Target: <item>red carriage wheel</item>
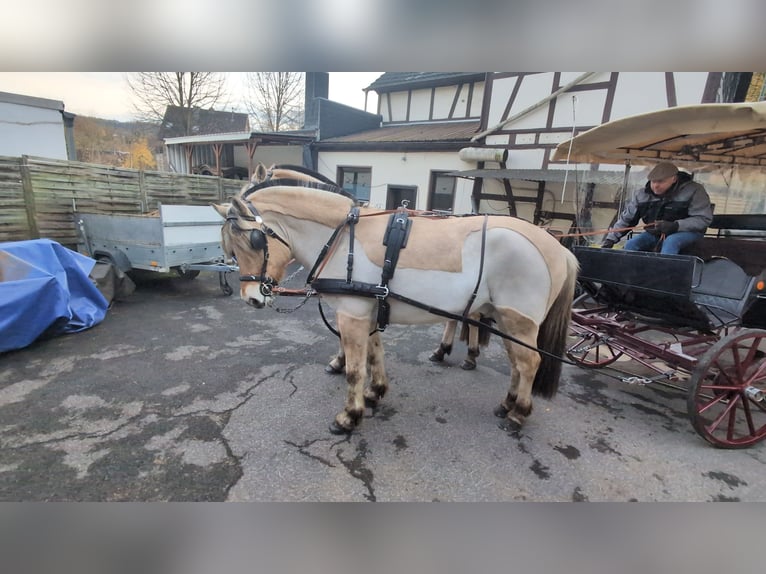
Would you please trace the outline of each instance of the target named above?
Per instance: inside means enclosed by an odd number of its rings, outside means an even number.
[[[766,331],[757,329],[742,329],[718,341],[700,358],[692,374],[687,401],[687,410],[695,431],[715,447],[735,449],[748,447],[766,438]]]
[[[591,332],[583,332],[575,333],[576,341],[567,349],[566,354],[568,358],[582,366],[590,368],[600,368],[611,364],[622,356],[622,351],[612,346],[609,342],[598,335]]]

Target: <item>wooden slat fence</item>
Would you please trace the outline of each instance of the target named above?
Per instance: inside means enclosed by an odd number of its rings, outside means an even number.
[[[17,157],[0,156],[0,242],[42,238],[48,238],[70,247],[78,242],[73,220],[74,207],[82,213],[141,214],[157,209],[159,203],[168,204],[203,205],[225,200],[238,192],[244,182],[213,177],[138,170],[77,162],[54,160],[27,156]]]

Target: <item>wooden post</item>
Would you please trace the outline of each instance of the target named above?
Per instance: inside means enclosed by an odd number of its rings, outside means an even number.
[[[36,206],[28,162],[28,155],[23,155],[20,159],[20,167],[24,200],[26,212],[30,235],[30,238],[35,239],[40,238],[39,227],[38,229]]]
[[[139,190],[140,212],[145,213],[149,211],[148,203],[148,199],[146,187],[146,181],[144,169],[140,169],[138,173]]]

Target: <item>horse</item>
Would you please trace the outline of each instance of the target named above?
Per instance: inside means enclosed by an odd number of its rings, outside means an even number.
[[[263,163],[258,162],[250,182],[257,184],[272,180],[289,181],[295,183],[305,182],[322,183],[340,188],[334,181],[305,167],[288,164],[272,164],[268,169]],[[460,366],[465,370],[472,370],[476,368],[477,364],[476,360],[480,353],[480,346],[487,346],[489,338],[489,332],[484,328],[475,326],[471,324],[463,323],[459,340],[467,342],[468,346],[466,356]],[[451,320],[446,323],[440,344],[429,357],[430,361],[440,363],[444,361],[445,356],[451,354],[458,321]],[[341,345],[338,352],[325,367],[325,371],[330,374],[342,374],[345,368],[345,356]],[[362,207],[361,212],[366,215],[375,210]],[[475,315],[472,319],[481,321],[481,316]]]
[[[426,324],[478,313],[495,321],[509,358],[511,385],[494,414],[505,419],[509,428],[520,429],[532,410],[532,395],[552,398],[557,392],[578,270],[577,258],[546,231],[523,220],[500,215],[447,218],[412,217],[405,248],[399,252],[397,267],[385,282],[381,272],[390,267],[383,241],[390,214],[373,214],[360,218],[352,198],[313,187],[275,185],[255,190],[257,185],[246,188],[227,205],[213,205],[225,220],[221,230],[223,251],[237,260],[240,270],[240,298],[259,310],[274,302],[274,289],[284,277],[286,265],[293,258],[312,269],[309,279],[321,298],[335,309],[337,326],[346,362],[347,395],[343,409],[334,417],[329,430],[335,434],[351,433],[361,422],[366,406],[375,409],[389,387],[385,371],[383,346],[378,331],[383,315],[388,323],[400,324]],[[372,380],[367,387],[368,370]]]

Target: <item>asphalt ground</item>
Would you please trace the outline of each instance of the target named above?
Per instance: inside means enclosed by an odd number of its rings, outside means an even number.
[[[391,389],[376,411],[367,413],[360,427],[348,437],[329,434],[328,425],[344,403],[344,377],[325,373],[324,368],[337,349],[337,340],[322,323],[314,298],[293,312],[251,309],[236,295],[227,298],[219,288],[217,274],[203,273],[193,281],[157,274],[138,280],[135,294],[114,304],[103,322],[87,331],[35,342],[30,347],[0,355],[0,501],[760,501],[766,499],[766,445],[743,450],[713,449],[694,432],[687,418],[684,394],[660,387],[630,385],[565,364],[559,394],[551,400],[535,399],[534,410],[521,432],[503,430],[491,412],[507,391],[510,372],[498,340],[482,351],[476,371],[459,369],[466,348],[461,342],[443,365],[427,361],[441,336],[442,326],[389,326],[383,336]],[[301,299],[283,297],[276,305],[284,310],[299,306]]]

